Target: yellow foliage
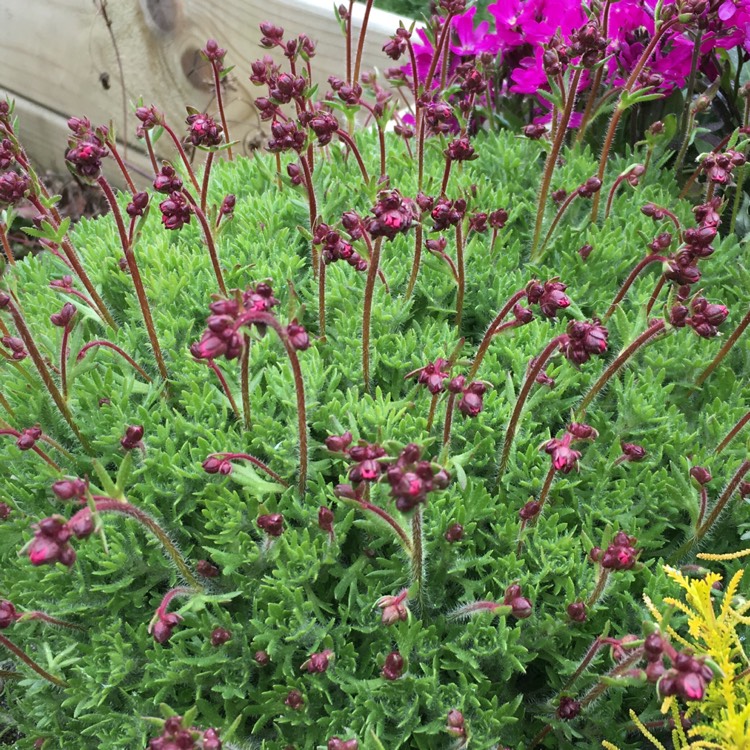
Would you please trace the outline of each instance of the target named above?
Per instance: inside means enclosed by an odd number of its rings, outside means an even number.
[[[662,713],[671,711],[676,727],[672,734],[673,747],[678,750],[716,749],[721,750],[750,750],[750,670],[742,642],[747,638],[746,626],[750,624],[750,602],[732,606],[744,571],[738,571],[727,585],[720,608],[717,613],[712,597],[713,585],[723,579],[718,573],[710,573],[701,579],[690,579],[668,565],[665,569],[668,576],[679,584],[684,591],[684,600],[665,598],[665,603],[688,616],[688,638],[684,637],[669,625],[665,629],[672,640],[690,648],[696,655],[707,659],[720,670],[707,686],[705,697],[700,701],[690,702],[685,715],[693,721],[693,726],[686,731],[682,729],[676,699],[667,698],[662,705]],[[631,718],[647,739],[653,743],[657,750],[664,747],[646,728],[632,711]],[[661,625],[664,618],[646,596],[646,605]],[[604,747],[612,750],[615,746],[610,743],[603,743]]]

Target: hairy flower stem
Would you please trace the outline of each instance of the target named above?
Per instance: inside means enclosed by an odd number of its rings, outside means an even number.
[[[167,614],[169,607],[174,599],[178,597],[187,597],[196,593],[196,589],[182,586],[178,586],[171,589],[164,595],[155,613],[155,617],[161,619]]]
[[[31,449],[50,466],[57,472],[62,472],[61,467],[44,451],[34,444]],[[0,436],[5,435],[11,436],[17,439],[21,437],[21,433],[12,428],[4,428],[0,430]]]
[[[568,195],[559,208],[551,224],[539,249],[539,255],[543,256],[545,250],[556,228],[564,214],[575,199],[575,198],[579,196],[577,191],[573,191],[570,195]]]
[[[160,542],[166,554],[173,562],[183,577],[195,591],[202,591],[203,587],[192,572],[188,564],[172,541],[169,536],[151,516],[129,502],[108,497],[94,495],[94,510],[97,514],[114,513],[127,516],[133,518],[152,533],[155,538]],[[77,512],[71,519],[71,524],[75,518],[76,520],[92,513],[92,508],[86,507]]]
[[[365,287],[364,296],[362,336],[362,355],[364,387],[366,392],[370,392],[370,336],[372,308],[375,282],[379,266],[382,237],[377,237],[371,253]]]
[[[635,85],[643,69],[666,32],[678,23],[676,18],[658,25],[654,33],[623,87],[618,102],[612,115],[601,154],[597,176],[603,183],[605,169],[614,140],[616,129],[623,114],[629,105],[625,104],[626,99],[630,96]],[[597,192],[593,197],[592,204],[591,221],[596,222],[598,215],[601,192]]]
[[[604,591],[609,575],[609,569],[601,567],[601,564],[599,567],[599,573],[596,585],[592,593],[585,603],[587,609],[591,608],[598,600]]]
[[[239,422],[242,420],[242,415],[234,398],[228,383],[220,369],[213,359],[206,360],[206,365],[213,371],[219,381],[223,391],[228,400],[233,411]]]
[[[246,313],[243,317],[243,321],[247,323],[259,323],[273,329],[285,347],[290,363],[293,375],[295,386],[298,423],[300,457],[299,462],[299,476],[298,481],[300,494],[304,496],[306,490],[308,463],[308,442],[304,383],[297,353],[290,341],[285,329],[274,316],[266,312],[253,312]]]
[[[474,379],[486,354],[492,339],[497,332],[499,326],[517,302],[526,297],[526,290],[519,290],[514,293],[500,310],[487,329],[478,349],[474,361],[467,377],[469,381]]]
[[[44,679],[58,687],[68,687],[68,683],[61,679],[49,673],[5,636],[0,633],[0,643]]]
[[[402,527],[387,511],[371,503],[363,498],[358,498],[356,501],[357,505],[361,510],[371,512],[389,525],[395,533],[400,543],[411,559],[413,556],[413,550],[411,541]]]
[[[251,341],[249,335],[244,335],[243,340],[243,348],[240,365],[241,369],[241,395],[243,407],[242,411],[244,428],[249,431],[251,428],[251,410],[249,386],[249,361]],[[236,405],[235,406],[235,412],[237,412]]]
[[[108,348],[116,352],[124,359],[145,379],[149,382],[153,382],[151,378],[140,365],[137,364],[134,359],[117,345],[107,340],[96,340],[86,343],[80,350],[76,358],[76,363],[81,362],[84,358],[89,350],[95,347],[103,347]]]
[[[210,173],[214,158],[214,152],[209,152],[207,156],[204,168],[200,194],[200,205],[201,211],[205,214],[207,202],[207,197],[210,178]]]
[[[355,0],[349,0],[348,14],[345,23],[346,57],[346,82],[351,85],[352,81],[352,13]]]
[[[60,354],[60,379],[63,398],[67,401],[68,397],[67,362],[69,353],[68,343],[70,332],[70,327],[66,324],[63,329]]]
[[[550,358],[558,349],[564,338],[564,334],[552,339],[542,351],[527,372],[506,430],[505,438],[499,464],[498,478],[499,482],[507,467],[510,452],[523,408],[538,374],[542,371]]]
[[[4,222],[0,222],[0,244],[2,244],[3,250],[8,264],[12,266],[15,265],[15,259],[7,235],[6,226]]]
[[[359,150],[353,138],[346,133],[340,130],[335,133],[349,148],[354,155],[365,183],[369,183],[369,175]]]
[[[214,457],[227,460],[245,460],[257,467],[267,474],[275,481],[287,489],[290,485],[275,472],[263,462],[257,458],[247,453],[216,453],[210,455],[209,458]]]
[[[443,435],[443,453],[446,458],[450,445],[451,433],[453,416],[456,394],[450,393],[447,399],[446,408],[446,414],[444,422]]]
[[[747,167],[745,163],[738,168],[737,173],[734,199],[732,207],[729,230],[728,234],[730,236],[734,235],[737,217],[740,210],[744,193],[743,187],[745,178],[747,171]]]
[[[437,70],[437,66],[441,59],[446,53],[447,40],[450,36],[451,23],[455,13],[448,13],[444,19],[437,42],[425,82],[423,89],[425,91],[430,91],[433,78]],[[444,85],[440,89],[445,88]]]
[[[695,88],[701,44],[703,36],[703,29],[699,28],[694,41],[689,78],[688,79],[680,125],[680,130],[678,138],[681,144],[673,167],[675,176],[678,180],[681,174],[685,156],[690,142],[690,134],[694,120],[694,112],[692,104],[692,99]]]
[[[538,261],[543,254],[538,248],[541,235],[548,195],[555,166],[566,135],[582,72],[581,69],[577,69],[573,75],[565,106],[557,124],[557,131],[546,159],[538,201],[536,218],[530,256],[532,261]]]
[[[713,372],[729,352],[739,338],[750,324],[750,308],[739,324],[728,338],[708,367],[703,371],[696,381],[695,386],[699,388]]]
[[[459,335],[461,328],[466,284],[465,275],[464,242],[462,227],[462,221],[458,221],[455,228],[456,236],[457,278],[457,288],[455,324]]]
[[[300,162],[302,166],[304,174],[306,191],[308,198],[310,221],[310,232],[314,235],[318,220],[317,205],[311,169],[306,157],[300,155]],[[313,271],[313,275],[316,276],[318,272],[319,262],[318,251],[314,243],[311,243],[311,263]]]
[[[80,443],[85,452],[91,456],[91,447],[74,420],[67,402],[55,383],[45,361],[34,340],[23,316],[12,300],[6,307],[12,316],[16,329],[26,348],[46,388],[62,416]]]
[[[326,290],[325,286],[326,282],[326,266],[321,254],[320,258],[318,278],[318,303],[319,325],[319,338],[322,342],[326,342],[326,309],[325,294]]]
[[[196,194],[200,195],[200,187],[194,171],[181,142],[172,128],[162,119],[159,124],[169,136],[173,142],[176,148]]]
[[[118,327],[82,265],[72,244],[64,237],[60,246],[61,246],[71,268],[84,286],[92,299],[100,316],[113,330],[117,330]],[[27,198],[41,214],[48,217],[52,214],[53,226],[57,229],[60,223],[59,214],[55,217],[51,210],[46,209],[39,199],[32,194]]]
[[[599,392],[606,384],[642,346],[665,330],[666,325],[664,321],[660,319],[655,322],[622,350],[618,356],[612,361],[586,395],[579,406],[577,413],[580,421],[584,418],[586,409]]]
[[[705,515],[708,501],[707,490],[705,486],[701,486],[700,490],[699,499],[699,510],[697,518],[697,526],[700,527],[703,522]]]
[[[197,217],[202,228],[205,242],[208,249],[213,269],[220,291],[223,296],[228,296],[213,236],[210,225],[204,212],[198,205],[194,199],[187,191],[183,191],[186,197],[190,201],[194,213]]]
[[[59,619],[40,611],[29,611],[31,612],[26,612],[19,616],[18,621],[20,622],[28,620],[38,620],[55,626],[73,630],[81,631],[86,630],[82,626]]]
[[[357,84],[359,80],[360,70],[362,57],[370,13],[373,5],[373,0],[366,0],[366,4],[362,24],[360,31],[354,64],[352,82],[353,84]]]
[[[412,577],[417,590],[416,599],[422,607],[424,600],[424,577],[423,520],[423,513],[422,506],[418,505],[412,517],[412,555],[411,559],[412,573]]]
[[[748,411],[734,426],[714,451],[717,455],[722,452],[724,448],[728,445],[741,430],[750,420],[750,411]]]
[[[211,64],[214,85],[218,109],[222,125],[225,142],[228,144],[226,149],[228,161],[233,161],[233,154],[231,145],[229,145],[231,141],[229,134],[228,124],[225,113],[224,107],[219,64],[216,60],[212,59]],[[213,152],[209,152],[209,158],[211,157]]]
[[[663,273],[660,277],[655,286],[646,308],[646,316],[649,316],[666,282],[666,277]]]
[[[679,560],[688,554],[694,546],[700,542],[712,528],[741,482],[744,477],[750,470],[750,460],[745,460],[732,477],[712,509],[705,521],[697,526],[694,536],[686,541],[670,558],[670,562],[673,563]]]
[[[147,330],[158,368],[162,378],[167,381],[168,375],[155,329],[149,305],[136,259],[128,239],[121,212],[113,191],[106,179],[100,176],[97,180],[106,197],[117,225],[122,247],[131,276]]]
[[[116,140],[111,136],[107,138],[106,143],[108,150],[113,157],[132,195],[137,192],[135,185],[122,157],[117,149]]]
[[[641,272],[650,264],[658,262],[664,263],[667,259],[662,255],[651,254],[642,259],[634,268],[623,283],[613,301],[606,312],[603,317],[603,321],[607,321],[611,316],[628,291],[630,287]]]
[[[546,476],[538,498],[539,508],[535,519],[540,518],[556,473],[555,465],[551,465]],[[528,524],[527,519],[522,519],[517,545],[516,555],[519,556],[523,548],[523,533]]]

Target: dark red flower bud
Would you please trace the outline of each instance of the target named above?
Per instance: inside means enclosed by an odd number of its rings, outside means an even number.
[[[124,437],[121,439],[120,443],[123,449],[130,450],[143,446],[141,442],[144,434],[144,428],[140,425],[131,425],[126,428]]]
[[[222,743],[219,737],[218,731],[214,728],[209,728],[203,733],[201,750],[222,750]],[[221,52],[225,52],[222,49]]]
[[[456,709],[451,709],[447,716],[447,720],[446,731],[454,737],[465,737],[466,732],[465,727],[465,720],[462,712]]]
[[[329,666],[330,660],[333,655],[332,651],[328,649],[321,652],[312,654],[302,666],[302,668],[307,670],[310,674],[317,673],[322,673],[326,672]]]
[[[458,523],[454,523],[444,532],[444,537],[448,542],[452,544],[458,542],[463,538],[464,534],[464,529],[462,525]]]
[[[704,467],[698,466],[693,466],[690,470],[689,475],[701,486],[708,484],[712,479],[710,471]]]
[[[94,532],[95,528],[94,520],[92,516],[91,512],[88,508],[84,508],[73,516],[67,524],[68,528],[76,538],[80,539],[89,537]]]
[[[581,423],[574,422],[568,425],[567,430],[575,439],[582,440],[595,440],[598,436],[598,432],[591,426]]]
[[[383,677],[388,680],[395,680],[402,676],[404,665],[404,659],[398,651],[393,651],[386,657],[384,665],[381,671]]]
[[[632,443],[621,442],[621,449],[623,453],[619,461],[627,461],[638,462],[644,459],[647,454],[645,450],[642,446]]]
[[[523,134],[528,138],[532,140],[540,140],[547,132],[546,126],[542,124],[530,124],[523,127],[522,130]]]
[[[76,308],[70,302],[66,302],[58,313],[50,314],[50,320],[55,326],[62,327],[67,327],[77,313]]]
[[[310,347],[310,339],[304,327],[293,321],[286,327],[286,332],[290,345],[297,351],[304,351]]]
[[[11,171],[7,171],[0,175],[0,208],[17,205],[27,195],[31,187],[31,181],[27,176]]]
[[[263,667],[267,666],[270,662],[270,658],[267,652],[263,650],[255,651],[254,658],[255,662],[257,663],[259,667]]]
[[[291,689],[288,693],[284,701],[285,705],[286,705],[294,710],[300,710],[304,705],[304,699],[301,693],[295,689]]]
[[[556,713],[559,718],[565,721],[570,721],[579,715],[581,708],[581,703],[567,696],[562,696]]]
[[[133,218],[143,216],[148,205],[149,201],[149,195],[145,192],[138,192],[133,195],[132,201],[127,205],[126,210],[127,214]]]
[[[211,636],[211,643],[213,647],[218,647],[224,644],[230,640],[232,636],[230,631],[222,627],[217,627],[212,631]]]
[[[332,452],[344,452],[351,443],[353,438],[351,432],[347,431],[340,436],[333,435],[326,438],[325,443],[327,449]]]
[[[0,602],[0,629],[5,629],[14,623],[20,616],[17,612],[13,604],[9,600],[2,599]]]
[[[320,529],[330,534],[333,534],[334,528],[333,530],[334,514],[328,507],[320,506],[318,513],[318,524]]]
[[[537,501],[531,500],[524,504],[519,512],[519,516],[525,521],[531,520],[538,515],[541,509],[541,504]]]
[[[197,562],[196,569],[199,575],[208,578],[218,577],[220,574],[219,568],[210,562],[202,559]]]
[[[12,510],[8,504],[4,502],[0,502],[0,521],[5,521],[10,517]]]
[[[42,430],[37,426],[31,428],[27,428],[21,431],[16,441],[16,446],[23,451],[32,449],[36,444],[36,443],[42,436]]]
[[[283,532],[283,518],[282,514],[275,513],[277,514],[266,514],[258,516],[256,520],[256,524],[271,537],[279,537]]]
[[[575,622],[585,622],[587,618],[587,612],[585,603],[581,601],[577,601],[569,604],[566,609],[567,614],[570,619]]]

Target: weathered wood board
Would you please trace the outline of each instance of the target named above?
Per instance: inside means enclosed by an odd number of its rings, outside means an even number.
[[[198,52],[208,38],[214,38],[228,51],[227,64],[235,66],[226,97],[231,139],[240,141],[245,154],[261,143],[261,125],[251,101],[265,92],[249,83],[250,63],[268,52],[259,46],[259,24],[268,19],[283,27],[289,36],[304,32],[319,43],[312,71],[317,82],[324,86],[329,75],[344,74],[345,44],[333,11],[332,0],[59,0],[0,0],[0,95],[15,98],[25,145],[41,168],[63,169],[63,156],[67,134],[66,119],[72,115],[89,117],[94,124],[113,123],[120,140],[128,140],[128,161],[146,168],[136,138],[132,104],[140,98],[164,112],[178,132],[182,132],[186,104],[213,112],[213,91]],[[382,46],[398,25],[398,16],[372,9],[363,59],[363,69],[388,67],[393,64],[382,52]],[[354,22],[356,39],[365,6],[356,4]]]

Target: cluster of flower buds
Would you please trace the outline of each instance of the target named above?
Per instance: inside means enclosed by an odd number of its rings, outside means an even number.
[[[161,608],[157,611],[155,620],[150,626],[149,631],[157,643],[163,644],[169,641],[173,633],[173,629],[184,619],[176,613],[161,611]]]
[[[417,219],[419,215],[416,204],[411,199],[404,197],[397,189],[380,191],[375,205],[371,210],[373,217],[368,217],[365,221],[366,229],[372,238],[383,237],[392,241],[399,233],[406,233]]]
[[[550,455],[554,469],[566,474],[578,468],[578,461],[582,454],[570,447],[572,442],[582,440],[595,440],[598,436],[597,431],[588,425],[580,423],[571,423],[561,438],[553,438],[545,442],[540,448]]]
[[[332,510],[325,506],[321,506],[318,511],[318,527],[329,535],[329,540],[333,541],[335,535],[334,528],[334,514]]]
[[[526,288],[526,295],[530,304],[538,304],[542,315],[549,318],[554,318],[558,310],[566,308],[570,305],[570,299],[564,293],[567,286],[555,278],[542,283],[535,279],[529,282]]]
[[[284,703],[293,710],[301,710],[304,705],[304,699],[300,691],[293,689],[288,692],[286,697]]]
[[[195,147],[206,148],[215,148],[221,144],[223,128],[210,116],[205,113],[194,112],[186,117],[186,123],[188,127],[188,132],[187,141]]]
[[[233,467],[231,461],[222,454],[214,454],[209,456],[203,461],[202,466],[203,470],[209,474],[219,474],[223,476],[226,476],[232,473]]]
[[[511,615],[517,619],[527,619],[532,615],[533,609],[532,602],[526,597],[522,596],[522,590],[520,585],[516,584],[512,584],[506,588],[504,596],[503,605],[511,607]]]
[[[451,709],[448,714],[447,717],[446,731],[452,736],[458,738],[466,738],[466,733],[465,720],[462,712],[456,709]]]
[[[42,437],[43,433],[41,428],[37,425],[20,431],[16,440],[16,445],[20,450],[25,451],[34,448],[36,444]]]
[[[556,714],[558,718],[565,721],[569,721],[575,718],[579,715],[581,708],[581,703],[568,696],[562,696],[560,699]]]
[[[412,33],[401,25],[396,31],[395,35],[391,37],[389,41],[382,48],[383,52],[390,58],[395,61],[399,59],[406,51],[408,47],[408,42]]]
[[[636,565],[640,551],[636,547],[637,541],[636,537],[627,535],[625,532],[619,531],[605,551],[595,546],[589,554],[591,560],[601,565],[602,569],[615,570],[630,570]]]
[[[672,307],[670,311],[670,323],[674,326],[680,328],[689,326],[700,336],[704,338],[711,338],[718,335],[718,328],[726,319],[729,313],[725,305],[709,303],[704,297],[698,296],[693,299],[689,308],[685,305],[680,303]]]
[[[395,463],[391,464],[387,469],[385,473],[386,478],[391,487],[391,495],[395,500],[396,508],[402,512],[408,512],[414,509],[418,504],[426,502],[427,496],[432,491],[445,489],[449,485],[450,477],[446,470],[425,460],[420,460],[422,449],[414,443],[409,443],[401,452]]]
[[[67,124],[72,133],[68,141],[68,149],[65,155],[66,164],[73,174],[83,181],[89,183],[96,180],[101,174],[102,159],[108,155],[108,151],[105,145],[105,139],[108,135],[107,128],[101,127],[93,130],[89,119],[73,117],[69,119]]]
[[[423,108],[426,131],[429,135],[444,135],[458,131],[458,124],[451,105],[439,98],[437,94],[431,99],[427,94],[423,94],[416,103]]]
[[[231,632],[222,627],[216,627],[211,634],[211,644],[215,647],[219,647],[231,640],[232,636]]]
[[[299,667],[311,674],[320,674],[326,672],[334,656],[333,650],[328,649],[323,650],[323,651],[311,654],[309,658]]]
[[[461,395],[457,405],[458,410],[467,417],[474,418],[483,410],[483,397],[487,390],[488,386],[484,381],[472,381],[467,384],[465,376],[459,375],[451,380],[447,387],[450,392],[457,395]]]
[[[84,508],[67,521],[62,516],[56,515],[46,518],[33,526],[34,532],[34,538],[26,549],[32,565],[55,564],[57,561],[70,568],[74,563],[77,555],[69,542],[73,536],[80,539],[87,537],[94,531],[94,525],[89,508]]]
[[[137,448],[144,449],[142,440],[144,433],[144,428],[140,425],[131,425],[126,428],[125,433],[120,442],[121,446],[124,450],[133,450]]]
[[[602,184],[601,180],[597,177],[590,177],[576,190],[578,196],[584,198],[591,198],[594,194],[598,193],[601,188]]]
[[[480,158],[471,143],[470,139],[466,136],[462,136],[451,141],[445,150],[444,155],[453,161],[471,161]]]
[[[577,366],[586,362],[594,355],[602,355],[607,349],[608,330],[600,324],[599,319],[595,319],[590,322],[580,321],[570,321],[567,327],[566,332],[560,343],[560,348],[565,357],[572,363]]]
[[[196,570],[198,574],[206,578],[214,578],[220,576],[221,573],[218,567],[209,561],[201,558],[196,564]]]
[[[358,750],[359,744],[357,739],[342,740],[338,737],[333,737],[327,741],[327,750]]]
[[[162,215],[162,223],[165,228],[169,230],[178,230],[191,221],[192,211],[190,204],[183,193],[175,191],[169,194],[168,198],[158,205]]]
[[[666,697],[675,695],[690,701],[698,701],[704,698],[706,686],[714,677],[712,669],[702,660],[693,656],[689,651],[679,652],[659,633],[655,632],[647,636],[644,643],[644,652],[648,663],[645,671],[647,679],[652,683],[656,683],[659,694]],[[671,663],[671,667],[666,669],[663,662],[665,656]]]
[[[587,611],[586,604],[582,601],[578,600],[570,603],[566,608],[566,612],[571,621],[580,623],[586,621],[587,617]]]
[[[26,196],[31,188],[31,180],[25,175],[20,174],[14,171],[8,171],[0,175],[0,209],[16,205],[22,201]]]
[[[409,613],[407,602],[408,602],[408,589],[404,589],[394,596],[387,595],[382,597],[376,602],[376,606],[382,609],[381,621],[383,625],[389,626],[399,621],[406,621]]]
[[[718,185],[724,186],[730,184],[733,169],[745,164],[746,158],[742,153],[729,148],[726,152],[718,154],[709,154],[701,163],[701,167],[706,174],[708,181]]]
[[[0,343],[10,351],[10,357],[15,361],[20,361],[24,359],[29,355],[25,347],[23,340],[18,337],[12,336],[4,336],[0,339]]]
[[[433,204],[431,211],[431,217],[433,221],[433,231],[444,231],[451,227],[454,227],[463,220],[466,212],[467,204],[465,199],[450,200],[444,197],[439,197]]]
[[[322,246],[321,252],[323,261],[326,265],[342,260],[349,264],[358,271],[363,271],[367,269],[368,263],[354,249],[352,245],[341,237],[340,233],[336,231],[326,224],[320,224],[316,226],[313,238],[313,244]]]
[[[413,371],[407,374],[404,379],[408,379],[416,376],[417,384],[425,386],[431,394],[436,395],[444,391],[445,389],[444,381],[450,377],[449,371],[450,367],[450,361],[443,358],[439,358],[423,367]]]
[[[204,731],[193,727],[184,727],[182,717],[174,716],[166,720],[160,736],[150,740],[148,750],[222,750],[222,744],[217,729],[211,728]]]
[[[334,453],[342,453],[355,463],[349,470],[349,478],[356,485],[366,482],[373,482],[378,480],[383,472],[387,469],[387,463],[378,460],[387,455],[385,449],[376,444],[371,444],[361,441],[355,446],[349,447],[353,438],[351,433],[348,431],[339,436],[329,436],[325,441],[327,449]]]

